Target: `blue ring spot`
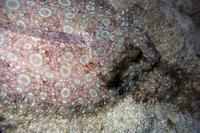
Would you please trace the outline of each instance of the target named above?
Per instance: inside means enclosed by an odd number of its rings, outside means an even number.
[[[13,19],[15,19],[16,16],[14,14],[10,13],[8,13],[8,18]]]
[[[89,59],[88,55],[82,55],[80,59],[80,63],[84,65],[87,65],[85,64],[89,63]]]
[[[30,83],[30,78],[26,75],[20,75],[17,79],[18,83],[22,84],[26,86]]]
[[[79,47],[82,48],[83,47],[87,47],[85,44],[81,43],[79,44],[75,44]]]
[[[134,72],[129,75],[131,75],[135,74],[135,72]]]
[[[104,18],[103,20],[102,18],[102,23],[106,26],[108,26],[110,24],[110,20],[106,18]]]
[[[87,18],[84,20],[83,21],[82,25],[80,25],[80,28],[84,30],[87,26],[87,23],[85,22],[89,21],[89,18]]]
[[[114,60],[114,58],[112,54],[110,57],[110,60]]]
[[[45,75],[49,78],[53,78],[54,76],[54,74],[49,72],[46,72]]]
[[[84,30],[87,26],[87,22],[84,27],[83,24],[79,27]]]
[[[73,27],[69,26],[70,25],[65,25],[63,28],[64,33],[72,33],[73,31]]]
[[[112,102],[114,99],[114,97],[112,97],[111,100]]]
[[[70,112],[68,111],[64,114],[66,115]]]
[[[120,31],[121,29],[120,30],[121,27],[116,28]]]
[[[103,14],[99,14],[98,17],[103,17],[104,15]]]
[[[125,31],[127,31],[129,30],[125,27],[124,26]]]
[[[27,1],[27,4],[31,6],[34,6],[35,4],[35,2],[31,1]]]
[[[99,81],[99,78],[97,76],[97,81]]]
[[[35,102],[31,104],[31,107],[33,107],[36,103]]]
[[[85,77],[85,79],[87,82],[92,81],[91,75],[90,74],[86,74]]]
[[[107,14],[111,14],[111,12],[110,11],[106,11]]]
[[[41,39],[33,36],[32,37],[31,35],[31,39],[35,41],[39,41]]]
[[[110,68],[109,70],[111,71],[115,68]]]
[[[15,61],[19,58],[18,57],[12,53],[8,53],[8,55],[7,55],[10,60]]]
[[[25,23],[23,21],[19,20],[18,22],[17,20],[17,25],[20,27],[26,28]]]
[[[4,35],[2,34],[0,34],[0,44],[1,46],[4,42]]]
[[[65,17],[69,19],[73,19],[75,16],[75,14],[73,13],[67,13],[66,12]]]
[[[80,80],[79,79],[75,79],[74,82],[76,84],[80,84]]]
[[[33,96],[33,93],[27,93],[31,96]]]
[[[52,12],[51,11],[50,9],[46,8],[41,8],[39,12],[40,16],[43,17],[50,17]]]
[[[119,47],[118,52],[123,52],[124,49],[125,51],[125,47],[121,46],[123,45],[118,45],[118,49]]]
[[[122,27],[124,25],[124,21],[121,25]]]
[[[22,92],[23,90],[23,89],[18,87],[18,88],[15,89],[19,92]]]
[[[145,45],[144,43],[143,46],[147,47],[146,43]]]
[[[95,14],[95,12],[89,12],[89,14]]]
[[[61,96],[66,98],[67,97],[71,96],[70,95],[70,89],[66,88],[63,88],[61,91]]]
[[[30,57],[30,61],[33,66],[38,67],[42,65],[42,56],[39,54],[32,54]]]
[[[95,9],[94,6],[88,5],[86,6],[87,10],[92,11]]]
[[[91,97],[97,97],[97,93],[94,89],[90,89],[89,94],[90,92]]]
[[[56,99],[52,99],[52,102],[56,102]]]
[[[59,4],[63,5],[64,6],[69,6],[71,4],[70,0],[65,0],[64,4],[63,2],[62,4],[61,0],[58,0]]]
[[[20,6],[19,2],[16,0],[9,0],[6,2],[6,6],[10,9],[15,10],[19,8]],[[13,2],[14,2],[14,3],[13,4]],[[12,6],[13,6],[13,7],[12,8]]]
[[[69,76],[71,73],[71,69],[70,68],[65,66],[64,64],[62,67],[61,65],[61,71],[60,71],[62,76],[65,77]]]
[[[136,28],[132,28],[136,31],[140,31],[140,30]]]
[[[122,39],[118,40],[118,42],[124,42],[124,38],[120,38]]]
[[[101,35],[103,38],[107,38],[110,33],[107,31],[103,31],[102,30]]]
[[[23,49],[31,49],[32,45],[33,44],[27,43],[23,45]]]
[[[37,75],[34,77],[39,78],[40,78],[40,75]]]
[[[2,87],[8,87],[8,85],[7,84],[3,84]]]
[[[98,87],[100,87],[100,85],[98,84],[95,85]]]
[[[104,47],[100,47],[92,53],[96,56],[102,56],[106,54],[106,51]]]
[[[100,65],[103,66],[105,61],[103,60],[101,60]]]
[[[63,55],[63,59],[66,61],[68,61],[72,60],[73,56],[74,55],[70,52],[68,52]]]
[[[114,41],[114,37],[116,36],[112,35],[110,37],[111,42],[112,41]]]
[[[137,40],[138,39],[134,39],[133,42],[136,42]]]
[[[45,100],[47,95],[47,93],[43,92],[40,93],[41,99],[41,100]]]
[[[83,104],[83,98],[79,98],[78,101],[80,104]]]

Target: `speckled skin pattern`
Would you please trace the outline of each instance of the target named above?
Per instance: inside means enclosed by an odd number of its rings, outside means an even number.
[[[110,6],[101,0],[101,2],[77,0],[48,0],[44,1],[8,0],[1,0],[0,21],[0,110],[16,113],[20,115],[37,116],[41,117],[49,115],[63,118],[72,117],[103,111],[109,108],[128,92],[128,88],[134,84],[133,78],[142,72],[151,69],[159,60],[159,55],[151,44],[143,31],[136,27],[141,27],[139,20],[138,22],[139,13],[136,9],[128,7],[120,13],[114,12]]]

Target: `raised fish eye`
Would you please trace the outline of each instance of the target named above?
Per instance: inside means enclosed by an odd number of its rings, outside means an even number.
[[[126,58],[129,59],[131,61],[137,61],[142,55],[142,51],[138,48],[132,48],[134,49],[126,50],[123,55],[125,59]]]
[[[119,74],[116,72],[110,72],[105,76],[105,80],[106,86],[109,86],[114,87],[118,86],[119,82]]]

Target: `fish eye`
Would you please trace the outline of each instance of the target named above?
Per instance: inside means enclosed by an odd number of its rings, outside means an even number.
[[[119,85],[119,74],[116,72],[109,72],[105,77],[105,82],[107,86],[115,87]]]

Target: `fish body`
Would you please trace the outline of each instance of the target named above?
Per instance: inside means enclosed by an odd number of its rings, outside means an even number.
[[[159,60],[160,55],[156,51],[153,45],[149,43],[148,38],[142,30],[135,27],[135,23],[139,14],[136,10],[128,7],[120,15],[106,5],[102,2],[78,0],[59,0],[55,1],[47,0],[43,2],[37,0],[33,1],[19,0],[4,0],[0,2],[1,6],[0,19],[0,99],[0,109],[17,113],[21,115],[32,115],[41,117],[45,115],[60,116],[61,118],[78,116],[105,110],[109,108],[127,94],[129,89],[134,83],[133,78],[139,74],[152,68]],[[131,11],[133,17],[127,16]]]

